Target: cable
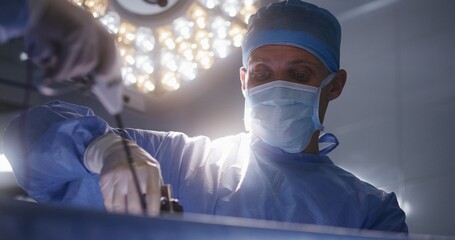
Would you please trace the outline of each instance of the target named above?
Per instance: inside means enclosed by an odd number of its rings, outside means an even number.
[[[24,114],[20,121],[19,125],[21,126],[20,139],[24,140],[27,136],[27,130],[26,126],[27,118],[28,117],[26,112],[29,108],[33,88],[28,86],[32,86],[33,78],[33,71],[34,65],[30,60],[26,60],[26,82],[24,86],[25,91],[23,100],[22,105],[23,109],[22,114]],[[25,167],[24,172],[24,188],[28,190],[30,185],[29,181],[30,177],[30,172],[29,168]],[[27,141],[22,141],[25,142],[24,147],[25,158],[24,161],[26,167],[29,163],[29,152],[30,148]]]
[[[141,208],[143,212],[144,215],[147,215],[147,205],[145,197],[146,196],[141,193],[141,191],[137,174],[135,169],[133,165],[133,159],[126,138],[126,132],[123,127],[123,123],[120,114],[118,114],[114,116],[118,128],[119,128],[122,140],[122,141],[126,155],[128,165],[132,174],[134,183],[136,189],[140,200]]]

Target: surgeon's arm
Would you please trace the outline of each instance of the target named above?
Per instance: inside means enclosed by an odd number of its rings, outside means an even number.
[[[48,104],[32,108],[13,119],[7,128],[3,137],[5,155],[11,164],[18,183],[32,198],[39,202],[54,203],[64,203],[76,206],[103,208],[103,199],[98,183],[99,178],[98,174],[90,173],[81,162],[86,146],[94,139],[104,134],[109,128],[106,122],[97,116],[88,108],[56,101]]]
[[[117,129],[109,127],[104,120],[96,116],[89,108],[59,101],[54,101],[45,105],[34,107],[12,120],[4,135],[4,147],[6,156],[10,162],[19,184],[31,197],[39,202],[61,203],[91,207],[106,208],[111,211],[139,213],[138,204],[122,205],[123,196],[137,198],[137,192],[133,189],[126,191],[131,185],[130,173],[126,163],[124,148]],[[127,136],[139,179],[151,179],[144,190],[149,195],[146,200],[150,200],[149,214],[154,215],[159,211],[159,187],[162,183],[159,165],[151,155],[155,156],[154,146],[159,146],[166,133],[148,132],[148,140],[152,141],[136,143],[139,130],[128,129]],[[146,152],[136,144],[148,145],[150,152]],[[154,189],[148,189],[150,185]]]

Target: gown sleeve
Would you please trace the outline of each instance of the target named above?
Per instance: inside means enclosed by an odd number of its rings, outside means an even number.
[[[368,224],[368,229],[373,230],[383,231],[396,232],[408,233],[408,228],[405,219],[406,217],[404,211],[400,208],[395,194],[391,193],[386,195],[383,200],[379,206],[376,210],[371,210],[371,215],[375,215],[375,218],[370,218],[370,222]]]
[[[58,101],[54,101],[44,105],[35,107],[15,117],[8,126],[3,137],[5,154],[12,167],[18,183],[27,193],[31,197],[38,202],[53,203],[63,203],[72,205],[99,208],[104,208],[102,197],[98,184],[98,175],[89,172],[83,164],[83,157],[85,149],[92,140],[104,134],[109,128],[104,120],[94,115],[93,111],[88,108]]]
[[[31,197],[38,202],[53,203],[94,208],[104,208],[102,194],[98,184],[99,175],[91,172],[86,169],[83,162],[84,153],[88,145],[97,138],[108,132],[119,134],[119,130],[111,127],[102,119],[94,114],[89,108],[59,101],[54,101],[45,105],[37,106],[19,115],[11,121],[4,134],[4,146],[5,154],[12,167],[18,183],[27,193]],[[190,138],[183,133],[133,129],[126,129],[126,135],[128,139],[136,143],[159,161],[165,183],[171,184],[174,189],[174,195],[179,198],[180,186],[186,179],[181,179],[181,174],[189,171],[203,159],[210,140],[205,137]],[[197,181],[191,181],[197,186],[202,180],[197,177]]]

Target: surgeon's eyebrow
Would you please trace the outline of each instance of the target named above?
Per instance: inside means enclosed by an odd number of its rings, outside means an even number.
[[[320,64],[317,62],[309,60],[303,59],[297,58],[299,59],[293,59],[287,62],[287,64],[294,65],[303,64],[310,65],[317,68],[320,67]]]
[[[309,67],[318,72],[324,72],[325,67],[320,61],[308,59],[298,58],[294,59],[292,59],[286,63],[288,66],[299,65],[304,65]]]
[[[250,62],[261,63],[267,63],[271,61],[270,58],[259,57],[251,56],[249,60]]]
[[[293,58],[288,61],[287,64],[293,65],[302,64],[312,65],[314,67],[318,68],[322,65],[317,62],[305,59],[299,58]],[[271,61],[271,59],[266,57],[261,57],[251,56],[249,61],[256,63],[267,63]]]

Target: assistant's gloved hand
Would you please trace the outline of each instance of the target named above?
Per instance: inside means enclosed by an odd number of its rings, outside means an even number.
[[[65,0],[31,0],[29,3],[29,10],[30,14],[27,28],[25,32],[25,40],[26,48],[29,59],[43,70],[44,76],[47,80],[58,81],[67,80],[71,78],[85,76],[90,73],[101,75],[107,74],[114,66],[116,52],[114,39],[96,19],[86,11]]]
[[[103,194],[105,207],[109,211],[123,213],[141,214],[142,210],[139,196],[136,189],[130,168],[129,168],[121,137],[114,134],[109,133],[93,141],[87,148],[84,155],[84,163],[88,170],[94,173],[100,173],[100,178],[99,183]],[[159,164],[153,157],[135,143],[127,141],[134,161],[133,165],[136,170],[142,194],[146,194],[147,210],[148,215],[155,216],[159,214],[160,208],[160,204],[162,179]]]

